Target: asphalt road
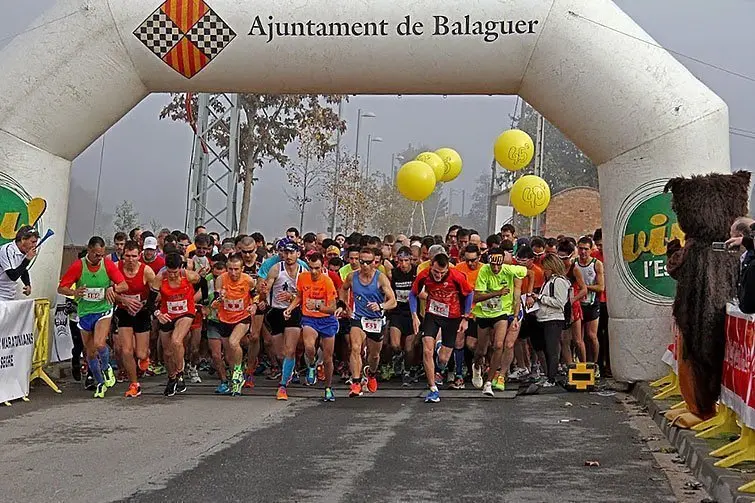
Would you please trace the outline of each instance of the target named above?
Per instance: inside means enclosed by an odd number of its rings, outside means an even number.
[[[424,404],[420,397],[421,389],[382,389],[374,396],[349,400],[341,390],[336,404],[319,402],[320,390],[294,389],[288,402],[274,401],[274,388],[258,386],[249,396],[236,398],[213,396],[211,383],[191,387],[185,395],[167,399],[160,395],[162,381],[153,381],[139,399],[125,400],[113,389],[105,400],[94,400],[71,383],[60,396],[41,390],[32,393],[32,401],[0,409],[0,458],[0,500],[7,503],[35,501],[232,502],[474,501],[479,502],[653,502],[676,501],[669,484],[633,425],[621,395],[606,397],[583,392],[513,397],[513,392],[495,399],[484,399],[478,391],[444,392],[440,404]],[[600,466],[586,466],[586,461],[597,461]]]

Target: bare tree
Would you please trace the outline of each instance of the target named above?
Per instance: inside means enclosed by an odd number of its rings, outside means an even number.
[[[323,132],[317,124],[309,123],[303,125],[299,133],[298,160],[287,164],[285,168],[291,188],[284,191],[289,199],[298,209],[300,220],[298,229],[304,229],[304,219],[307,205],[313,201],[312,197],[315,187],[322,181],[324,160],[327,153],[336,147],[329,141],[322,141]]]

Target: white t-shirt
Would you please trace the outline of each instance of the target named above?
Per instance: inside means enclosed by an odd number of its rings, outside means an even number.
[[[14,240],[0,247],[0,300],[15,300],[17,292],[17,281],[12,281],[7,275],[5,271],[9,269],[14,269],[20,265],[26,255],[20,251]]]

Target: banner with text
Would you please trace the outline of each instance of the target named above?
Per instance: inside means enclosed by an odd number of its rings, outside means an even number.
[[[753,386],[755,358],[755,316],[742,313],[736,305],[729,303],[726,310],[726,347],[722,378],[721,403],[732,409],[747,427],[755,428],[755,390]]]
[[[35,305],[34,299],[0,302],[0,402],[10,401],[28,395],[29,389],[29,381],[34,347]]]
[[[52,336],[52,342],[49,363],[55,363],[70,360],[72,355],[73,344],[68,315],[66,311],[66,299],[63,295],[58,295],[56,305],[54,311],[54,328]]]

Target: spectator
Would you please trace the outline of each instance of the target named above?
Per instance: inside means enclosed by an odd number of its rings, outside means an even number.
[[[23,294],[27,296],[31,295],[31,284],[28,269],[30,262],[36,255],[36,246],[40,234],[32,227],[27,225],[20,228],[16,234],[15,240],[0,247],[0,300],[12,300],[16,298],[17,282],[20,278],[23,284]]]

